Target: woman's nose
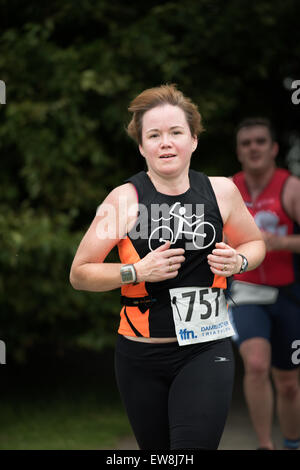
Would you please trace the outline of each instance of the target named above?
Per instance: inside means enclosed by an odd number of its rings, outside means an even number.
[[[162,135],[161,141],[161,145],[162,147],[166,147],[171,146],[170,136],[166,135]]]

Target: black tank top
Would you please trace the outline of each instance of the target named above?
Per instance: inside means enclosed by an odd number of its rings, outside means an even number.
[[[185,249],[185,260],[178,272],[177,276],[173,279],[159,282],[143,282],[136,285],[123,285],[121,289],[123,300],[125,304],[121,311],[121,321],[118,333],[133,336],[158,337],[176,337],[169,290],[176,287],[204,287],[227,288],[226,277],[214,275],[211,271],[207,261],[207,256],[215,247],[215,242],[221,242],[223,237],[223,223],[217,202],[216,197],[208,177],[202,173],[189,169],[190,188],[185,193],[178,195],[166,195],[157,191],[147,173],[142,171],[125,181],[132,183],[137,191],[139,210],[137,221],[126,237],[119,242],[118,246],[121,263],[133,264],[161,245],[167,240],[171,241],[171,248],[177,248],[181,247]],[[146,302],[136,307],[129,299],[145,298]]]

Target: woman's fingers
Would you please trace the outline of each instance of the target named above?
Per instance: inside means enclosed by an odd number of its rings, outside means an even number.
[[[224,264],[235,264],[236,260],[236,258],[234,257],[212,257],[208,259],[209,264],[223,265]]]
[[[208,262],[213,273],[218,275],[229,276],[236,272],[237,258],[237,254],[235,250],[228,245],[222,242],[223,243],[217,243],[215,248],[212,252],[207,258]]]
[[[170,264],[178,264],[178,263],[180,264],[184,262],[185,261],[185,257],[183,256],[172,256],[174,257],[170,257],[167,259],[167,263]]]
[[[138,272],[138,278],[140,282],[144,281],[151,282],[157,282],[176,277],[181,266],[185,259],[184,255],[185,251],[183,248],[169,248],[171,242],[166,242],[165,244],[149,253],[141,260],[135,264],[135,266]]]
[[[167,274],[172,273],[171,277],[175,277],[177,275],[182,263],[185,261],[185,256],[184,258],[183,254],[185,251],[184,249],[180,248],[176,249],[170,249],[166,251],[162,254],[165,259],[164,263],[165,265],[166,270]]]
[[[162,255],[163,256],[167,258],[173,257],[176,256],[184,255],[185,251],[183,248],[174,248],[166,250],[165,250]]]

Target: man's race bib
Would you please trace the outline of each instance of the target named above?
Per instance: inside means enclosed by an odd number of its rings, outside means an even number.
[[[218,288],[187,287],[169,289],[177,338],[180,346],[185,345],[210,341],[229,337],[234,335],[234,331],[229,320],[227,305],[223,290]]]

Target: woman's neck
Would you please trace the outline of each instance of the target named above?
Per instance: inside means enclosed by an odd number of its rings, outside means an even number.
[[[176,195],[185,193],[190,187],[188,168],[187,171],[185,171],[179,175],[175,176],[167,175],[162,176],[156,173],[151,170],[148,170],[147,173],[153,184],[158,192],[169,195]]]

